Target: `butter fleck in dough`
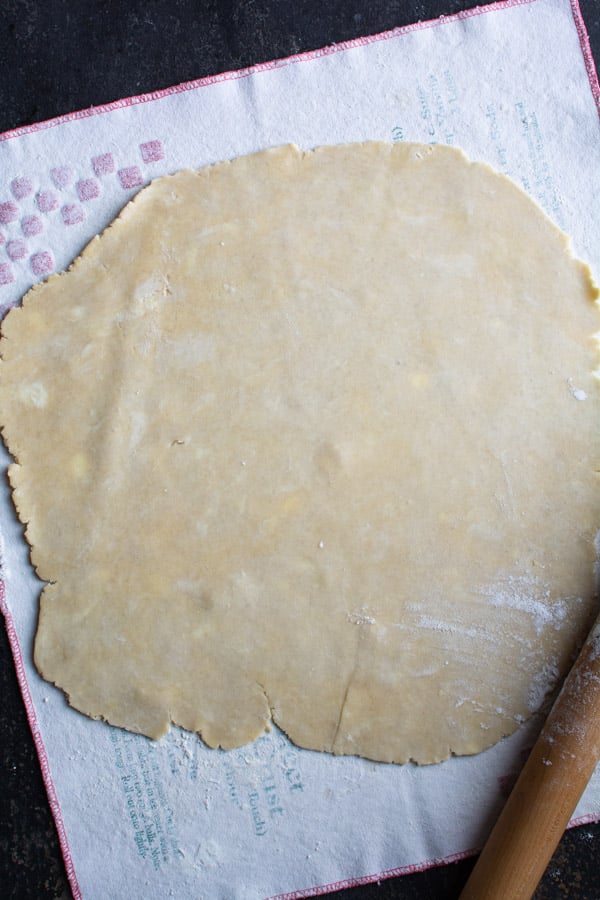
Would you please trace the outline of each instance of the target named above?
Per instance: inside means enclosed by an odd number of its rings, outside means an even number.
[[[257,738],[273,719],[299,746],[386,761],[428,763],[481,750],[512,731],[537,708],[567,666],[594,613],[594,538],[600,523],[598,412],[595,286],[586,266],[572,257],[567,239],[513,182],[447,146],[369,143],[302,151],[290,146],[158,180],[138,195],[66,273],[34,288],[3,322],[0,373],[0,423],[14,459],[9,475],[37,573],[44,580],[35,650],[36,665],[85,714],[158,739],[173,722],[200,735],[210,746],[235,747]]]

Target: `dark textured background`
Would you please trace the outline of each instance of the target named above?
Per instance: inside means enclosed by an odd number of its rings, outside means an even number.
[[[200,77],[315,48],[472,7],[475,0],[233,0],[11,0],[0,0],[0,131]],[[4,629],[0,625],[0,897],[15,900],[54,900],[70,896],[56,835],[18,687]],[[600,826],[593,825],[571,830],[564,837],[536,894],[537,900],[600,900]],[[452,900],[458,896],[473,863],[469,861],[335,894],[338,900],[409,898],[416,900]],[[600,60],[600,0],[579,0],[596,60]],[[126,883],[121,897],[127,898]]]

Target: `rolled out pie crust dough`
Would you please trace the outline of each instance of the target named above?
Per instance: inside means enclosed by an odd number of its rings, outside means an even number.
[[[290,146],[158,180],[139,194],[66,272],[34,288],[3,322],[0,375],[0,423],[15,461],[8,474],[43,590],[35,651],[36,665],[85,714],[158,739],[172,722],[199,733],[209,745],[230,748],[256,739],[273,719],[299,746],[387,761],[425,763],[479,751],[511,732],[536,709],[564,671],[595,610],[594,539],[600,520],[596,369],[597,292],[588,269],[571,255],[567,239],[513,182],[447,146],[368,143],[301,152]]]

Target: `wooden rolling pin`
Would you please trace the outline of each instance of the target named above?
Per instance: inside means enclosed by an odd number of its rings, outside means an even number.
[[[461,895],[459,900],[530,900],[545,869],[600,758],[600,616],[588,637],[555,702],[547,721],[489,838]]]

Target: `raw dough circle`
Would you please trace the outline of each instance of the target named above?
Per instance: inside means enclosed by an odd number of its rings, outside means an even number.
[[[35,651],[36,665],[84,713],[157,738],[174,722],[199,733],[210,746],[236,747],[261,735],[271,718],[303,747],[392,761],[430,762],[481,750],[516,728],[555,684],[594,613],[594,537],[599,523],[597,397],[594,377],[597,292],[587,267],[571,256],[566,238],[513,182],[449,147],[371,143],[301,152],[290,146],[158,180],[138,195],[67,273],[33,289],[3,323],[0,417],[9,448],[18,460],[9,470],[14,496],[44,588]]]

